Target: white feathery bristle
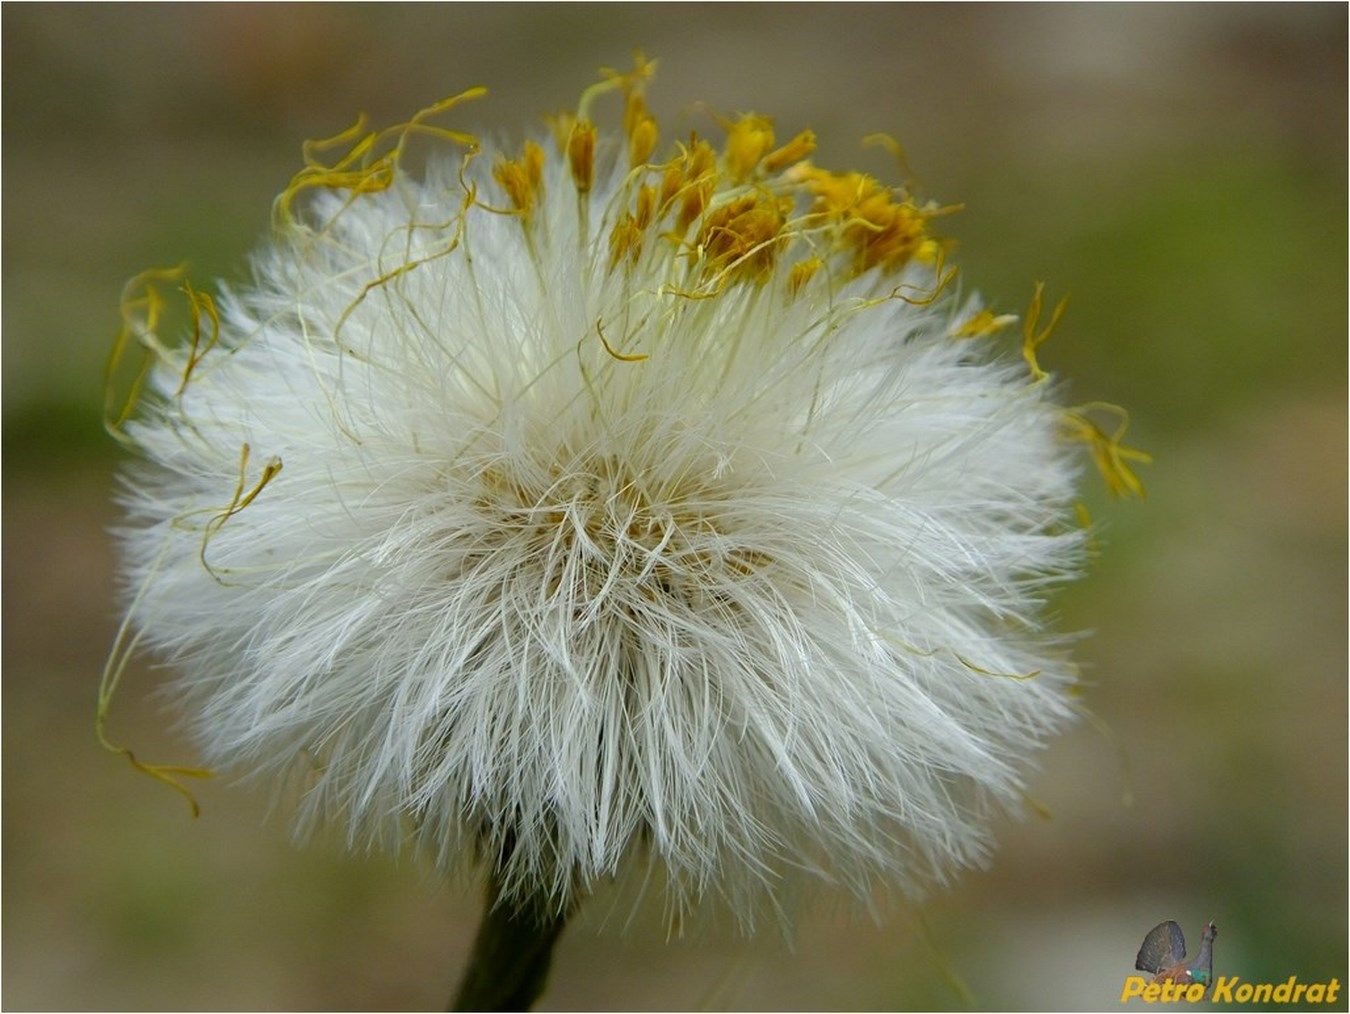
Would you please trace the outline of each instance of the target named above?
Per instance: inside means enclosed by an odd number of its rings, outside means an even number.
[[[986,856],[990,815],[1017,799],[1028,755],[1070,716],[1071,663],[1040,619],[1047,588],[1078,570],[1085,539],[1072,514],[1077,472],[1061,433],[1064,412],[1016,354],[970,325],[993,318],[954,296],[926,206],[869,178],[827,173],[798,158],[780,167],[743,119],[710,169],[688,148],[666,163],[630,169],[623,137],[600,137],[589,167],[549,143],[514,162],[490,154],[437,161],[418,179],[391,161],[387,177],[323,178],[288,190],[276,235],[255,258],[253,279],[213,303],[196,293],[197,340],[175,350],[142,321],[136,336],[156,354],[141,404],[121,431],[147,463],[127,474],[126,568],[140,640],[175,665],[181,700],[207,761],[231,772],[276,777],[297,791],[299,827],[339,826],[356,847],[419,843],[444,867],[490,856],[508,895],[546,897],[561,907],[623,870],[656,871],[674,909],[721,897],[747,921],[755,903],[803,872],[865,894],[885,882],[910,893]],[[873,210],[912,227],[914,243],[885,246]],[[674,165],[673,198],[657,193]]]

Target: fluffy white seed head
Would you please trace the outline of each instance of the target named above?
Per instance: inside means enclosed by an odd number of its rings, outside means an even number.
[[[1076,470],[1063,443],[1064,413],[1019,358],[985,335],[1004,320],[956,300],[928,207],[867,177],[815,169],[807,134],[776,150],[766,120],[732,122],[721,155],[697,141],[651,164],[638,73],[611,81],[628,96],[626,138],[564,122],[558,146],[528,147],[521,159],[436,158],[418,179],[398,164],[413,129],[307,152],[309,165],[278,203],[278,232],[255,259],[253,280],[214,301],[189,289],[198,333],[178,348],[156,337],[156,280],[145,276],[128,299],[129,335],[153,352],[141,406],[117,427],[147,464],[128,473],[125,555],[139,638],[177,667],[177,687],[207,761],[232,772],[273,776],[297,791],[300,827],[338,824],[358,846],[419,842],[446,868],[479,854],[496,863],[507,894],[546,896],[559,905],[626,869],[657,872],[676,908],[720,896],[741,912],[801,871],[865,892],[884,881],[912,892],[985,855],[990,814],[1016,798],[1027,755],[1069,716],[1070,665],[1040,619],[1046,588],[1075,572],[1084,540],[1072,516]]]

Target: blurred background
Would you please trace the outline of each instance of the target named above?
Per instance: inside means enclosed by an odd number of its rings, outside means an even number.
[[[1095,715],[1049,748],[1031,790],[1051,816],[1002,823],[995,861],[924,907],[874,924],[828,905],[807,914],[791,938],[666,940],[654,923],[625,934],[581,922],[563,940],[544,1008],[961,1008],[960,978],[980,1006],[1044,1009],[1113,1008],[1144,933],[1163,918],[1179,919],[1193,945],[1206,918],[1219,924],[1215,971],[1254,980],[1347,978],[1346,369],[1346,8],[1342,5],[511,6],[5,6],[3,11],[3,860],[3,1002],[8,1009],[444,1009],[480,915],[477,893],[444,885],[415,861],[346,856],[335,842],[295,848],[258,788],[208,782],[195,823],[179,798],[96,746],[92,724],[97,679],[115,628],[112,477],[120,452],[100,429],[101,375],[122,282],[144,267],[190,261],[193,279],[238,278],[306,138],[333,134],[363,108],[384,123],[475,83],[493,90],[460,123],[516,136],[640,46],[662,60],[650,101],[666,132],[713,126],[692,103],[774,115],[782,138],[812,125],[827,164],[887,172],[887,157],[857,140],[880,129],[899,136],[928,195],[967,206],[943,225],[960,240],[964,283],[1016,313],[1039,278],[1073,303],[1041,361],[1070,379],[1075,400],[1107,398],[1133,410],[1133,441],[1155,453],[1147,503],[1109,502],[1093,475],[1086,502],[1104,529],[1095,573],[1058,602],[1063,628],[1095,631],[1080,649]],[[191,760],[155,690],[164,674],[143,658],[129,673],[112,715],[112,734],[152,760]]]

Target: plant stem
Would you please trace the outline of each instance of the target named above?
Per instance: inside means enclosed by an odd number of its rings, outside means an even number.
[[[519,903],[505,902],[500,898],[500,885],[495,871],[488,879],[484,913],[465,973],[451,1007],[451,1011],[528,1011],[543,992],[551,962],[553,948],[565,927],[570,912],[560,912],[545,900],[538,898]]]

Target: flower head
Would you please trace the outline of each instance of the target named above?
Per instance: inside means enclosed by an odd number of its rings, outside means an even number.
[[[574,894],[629,867],[659,870],[677,906],[711,894],[742,902],[800,870],[867,891],[880,879],[913,890],[985,855],[989,813],[1017,797],[1027,755],[1069,717],[1070,664],[1039,618],[1047,587],[1075,573],[1085,539],[1072,518],[1076,470],[1064,437],[1077,435],[1129,473],[1127,450],[1083,413],[1065,416],[1037,364],[984,339],[1012,320],[956,299],[935,206],[868,175],[816,167],[810,130],[783,141],[761,115],[726,120],[720,145],[698,135],[665,147],[642,95],[650,64],[609,75],[544,137],[495,155],[440,121],[468,92],[383,132],[357,127],[305,148],[305,165],[275,204],[275,237],[256,255],[253,280],[214,299],[189,287],[191,340],[174,346],[156,333],[169,272],[142,276],[129,287],[119,355],[139,343],[149,356],[140,403],[112,411],[112,426],[148,463],[128,475],[125,550],[137,637],[173,661],[193,731],[212,765],[293,781],[302,828],[337,823],[356,845],[419,841],[446,867],[476,853],[494,857],[505,891],[568,904]],[[416,179],[401,164],[407,146],[428,141],[453,149]],[[623,100],[623,130],[598,128],[591,110],[607,91]]]

